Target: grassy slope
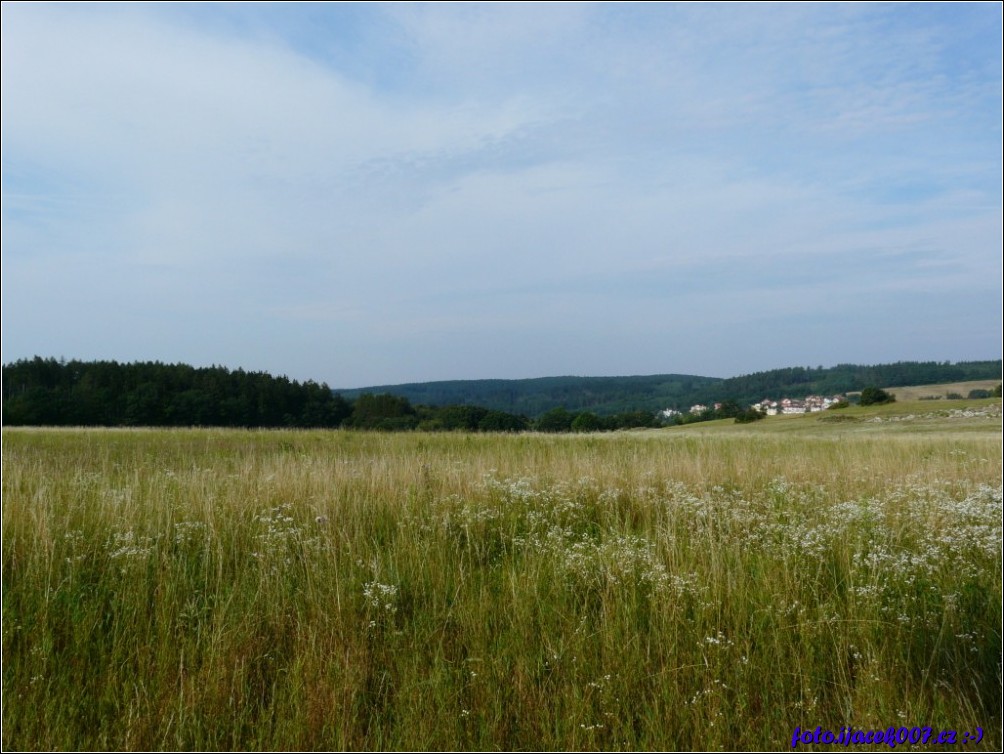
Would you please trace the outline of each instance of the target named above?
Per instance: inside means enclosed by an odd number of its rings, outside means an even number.
[[[904,401],[914,401],[933,396],[945,398],[951,393],[966,396],[971,390],[980,389],[991,391],[1001,383],[1001,379],[992,379],[988,380],[980,380],[905,387],[887,388],[887,391],[896,396],[897,400]]]
[[[687,425],[660,430],[685,433],[735,435],[789,434],[802,437],[839,438],[867,435],[877,436],[919,434],[931,434],[947,436],[963,435],[999,437],[1002,431],[1001,399],[964,399],[948,401],[915,400],[868,407],[853,406],[816,413],[772,416],[752,425],[738,425],[731,419]]]
[[[3,465],[3,747],[47,749],[497,749],[787,749],[794,728],[921,726],[985,730],[980,750],[1001,744],[1001,401],[968,402],[971,415],[935,416],[930,402],[844,410],[845,421],[822,422],[819,415],[772,418],[753,426],[720,422],[644,432],[573,436],[386,435],[343,432],[5,430]]]

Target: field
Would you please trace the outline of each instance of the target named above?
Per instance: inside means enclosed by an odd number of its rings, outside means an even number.
[[[1002,484],[1001,403],[993,400],[903,403],[737,425],[719,422],[643,432],[557,436],[186,430],[4,430],[3,439],[3,748],[7,749],[546,749],[791,749],[794,730],[932,728],[933,740],[907,749],[958,749],[933,745],[942,729],[983,734],[966,749],[995,750],[1001,747]]]
[[[1000,378],[990,380],[981,380],[906,387],[887,388],[888,392],[896,396],[898,401],[917,401],[936,397],[944,400],[951,394],[966,396],[972,390],[982,390],[993,391],[1001,382]]]

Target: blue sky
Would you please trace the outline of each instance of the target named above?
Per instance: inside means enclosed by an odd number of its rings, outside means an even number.
[[[1000,3],[904,4],[48,4],[2,5],[2,359],[35,356],[220,364],[349,387],[426,380],[677,372],[726,377],[783,366],[1000,358],[1002,338],[1002,13]]]

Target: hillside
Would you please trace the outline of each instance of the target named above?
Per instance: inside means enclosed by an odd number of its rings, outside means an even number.
[[[889,390],[899,401],[934,400],[946,399],[953,395],[967,397],[971,391],[976,390],[992,391],[995,387],[1001,384],[1001,378],[989,380],[974,380],[959,382],[896,387]]]
[[[689,375],[665,374],[661,375],[610,377],[557,377],[504,380],[499,379],[446,381],[377,386],[350,390],[337,390],[345,398],[351,400],[365,393],[388,393],[405,398],[416,405],[467,405],[535,417],[554,408],[563,407],[571,411],[587,410],[603,415],[642,410],[654,412],[670,406],[683,405],[695,395],[713,394],[722,379]]]
[[[790,367],[725,379],[677,374],[617,377],[560,377],[507,380],[463,380],[386,385],[335,391],[350,400],[364,393],[388,393],[406,398],[416,405],[472,405],[534,417],[561,406],[573,412],[586,410],[605,415],[637,410],[656,411],[667,408],[686,409],[695,404],[729,400],[748,405],[765,398],[799,398],[814,394],[829,395],[858,391],[870,385],[887,387],[918,386],[977,380],[1001,381],[1002,361],[965,362],[902,362],[880,365],[843,364],[827,368]]]
[[[1002,403],[1000,398],[931,401],[912,399],[883,405],[857,406],[817,413],[770,416],[754,424],[736,424],[731,418],[665,428],[657,431],[682,436],[784,436],[835,440],[852,437],[880,437],[916,435],[966,438],[1000,438],[1002,426]]]

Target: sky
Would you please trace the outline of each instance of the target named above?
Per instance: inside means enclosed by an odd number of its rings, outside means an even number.
[[[996,359],[1002,355],[1002,7],[1000,3],[902,4],[559,3],[2,4],[2,360],[43,357],[221,365],[347,388],[428,380],[677,373],[727,377],[780,367]]]

